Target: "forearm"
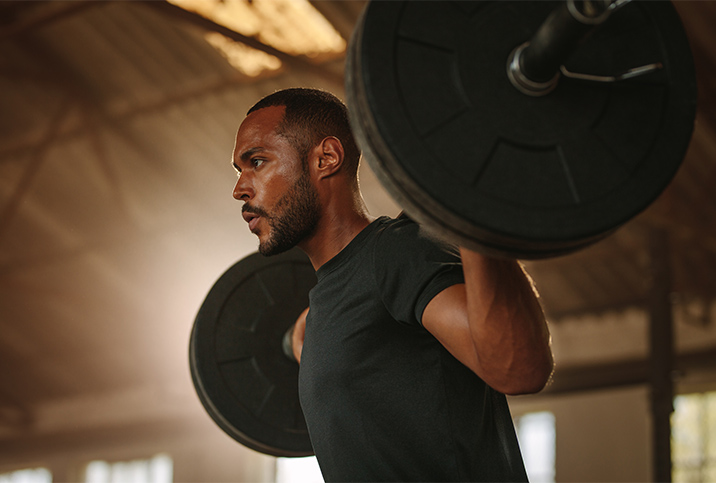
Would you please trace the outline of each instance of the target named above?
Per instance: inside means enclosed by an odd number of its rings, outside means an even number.
[[[466,249],[461,249],[466,288],[468,322],[481,376],[495,389],[508,394],[534,393],[542,389],[550,377],[553,366],[549,332],[540,303],[531,282],[517,261],[494,259]]]

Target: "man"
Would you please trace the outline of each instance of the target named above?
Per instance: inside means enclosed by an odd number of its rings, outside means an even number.
[[[358,186],[357,171],[360,154],[351,134],[345,106],[331,94],[311,89],[287,89],[263,98],[249,111],[238,131],[233,159],[239,176],[232,195],[243,203],[242,213],[251,231],[259,237],[259,252],[269,256],[298,245],[309,257],[319,280],[310,295],[310,308],[296,321],[293,350],[300,361],[299,393],[312,444],[326,481],[526,481],[526,477],[504,394],[520,394],[541,391],[550,376],[552,364],[548,329],[534,290],[517,261],[492,259],[460,247],[459,251],[427,233],[409,219],[372,218],[366,211]]]

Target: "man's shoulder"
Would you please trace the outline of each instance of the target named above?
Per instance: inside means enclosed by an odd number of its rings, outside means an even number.
[[[396,217],[383,216],[376,220],[378,224],[376,234],[382,237],[386,235],[389,236],[415,236],[420,229],[420,226],[415,222],[402,213]]]
[[[458,251],[457,247],[451,243],[441,238],[436,234],[428,230],[413,220],[402,214],[395,218],[384,217],[380,219],[380,224],[376,232],[375,247],[376,253],[383,257],[393,257],[400,258],[404,256],[409,256],[418,252],[442,252],[457,255]]]
[[[405,240],[409,239],[416,240],[450,250],[455,247],[452,243],[442,238],[437,234],[427,229],[407,216],[402,213],[395,218],[387,217],[382,217],[379,219],[380,225],[376,232],[381,238],[397,241]]]

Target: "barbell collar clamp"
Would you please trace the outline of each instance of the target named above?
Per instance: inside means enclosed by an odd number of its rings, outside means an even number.
[[[580,80],[605,83],[612,83],[634,78],[651,73],[664,68],[662,62],[657,62],[630,69],[620,74],[610,76],[579,73],[572,72],[563,66],[560,69],[562,76],[570,78]]]
[[[599,0],[595,1],[587,0],[567,0],[567,8],[572,17],[579,22],[586,25],[598,25],[605,21],[614,10],[615,8],[619,7],[624,3],[614,2],[610,0]]]
[[[514,87],[524,94],[536,97],[543,96],[553,91],[560,77],[560,69],[575,49],[594,29],[608,18],[616,7],[616,3],[609,0],[588,0],[582,1],[569,0],[552,11],[530,40],[515,48],[508,58],[507,69],[508,78]]]
[[[513,50],[508,59],[507,68],[507,74],[509,79],[513,86],[523,93],[535,97],[539,97],[549,94],[556,86],[560,77],[559,71],[549,80],[545,82],[534,81],[524,74],[524,70],[521,66],[521,60],[523,51],[529,46],[529,42],[525,42]]]

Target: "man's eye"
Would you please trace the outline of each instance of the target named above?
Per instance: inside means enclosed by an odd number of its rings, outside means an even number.
[[[259,167],[265,162],[265,160],[256,158],[252,158],[251,162],[254,168],[258,168]]]

